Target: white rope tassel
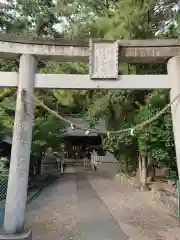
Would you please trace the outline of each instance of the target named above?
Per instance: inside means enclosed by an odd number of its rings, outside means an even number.
[[[131,129],[130,131],[130,135],[133,136],[134,136],[134,129]]]
[[[74,126],[75,125],[71,124],[71,129],[74,130]]]
[[[91,132],[89,130],[86,130],[85,135],[87,135]]]

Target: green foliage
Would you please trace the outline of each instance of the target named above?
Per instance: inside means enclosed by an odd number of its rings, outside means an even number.
[[[8,170],[8,165],[9,161],[7,157],[1,157],[0,160],[0,173],[6,173]]]
[[[180,17],[179,10],[174,10],[174,6],[179,3],[178,1],[166,0],[162,1],[152,0],[138,1],[140,0],[110,0],[106,1],[94,0],[66,0],[49,1],[45,0],[38,1],[30,0],[26,1],[22,0],[15,1],[13,0],[6,3],[0,3],[0,32],[20,34],[18,35],[46,38],[65,37],[69,39],[84,38],[89,38],[89,36],[96,38],[117,39],[138,39],[161,38],[178,38],[180,35]],[[169,101],[167,91],[144,91],[124,90],[110,91],[101,90],[97,91],[77,90],[72,91],[56,90],[38,90],[35,95],[51,108],[63,115],[67,113],[75,113],[79,112],[85,114],[88,120],[92,122],[96,118],[101,118],[105,119],[108,130],[115,130],[121,128],[131,127],[148,119],[163,108]],[[172,164],[175,158],[174,144],[172,130],[171,114],[170,111],[153,123],[140,131],[136,132],[134,137],[129,136],[129,134],[121,134],[109,137],[104,139],[104,147],[111,151],[119,159],[120,155],[124,155],[128,158],[133,156],[140,152],[148,151],[154,159],[167,165]],[[60,141],[62,132],[65,127],[59,120],[51,116],[37,104],[36,106],[32,150],[39,152],[42,145],[47,144],[56,148]],[[0,136],[12,131],[14,117],[13,113],[15,106],[14,89],[0,90]],[[88,74],[88,69],[87,64],[76,63],[38,62],[38,72],[51,73]],[[120,69],[123,74],[166,74],[166,64],[121,64]],[[18,71],[18,62],[14,60],[0,60],[0,71]]]
[[[2,135],[1,137],[6,135],[7,134],[11,133],[13,128],[13,117],[10,115],[9,114],[8,109],[4,107],[3,108],[0,104],[0,134]]]
[[[59,147],[60,141],[62,136],[60,135],[66,131],[65,125],[53,116],[49,115],[50,116],[43,117],[39,117],[36,119],[33,134],[33,144],[32,148],[34,151],[38,151],[41,147],[45,145],[50,146],[54,149]]]
[[[138,133],[137,132],[139,148],[141,152],[148,151],[153,158],[164,163],[165,165],[174,164],[175,155],[174,146],[171,115],[170,109],[166,113],[148,126],[143,129]],[[153,116],[158,112],[168,103],[169,99],[168,95],[168,91],[158,91],[154,91],[146,97],[145,104],[140,106],[137,112],[137,119],[136,117],[137,122],[142,122],[147,120]]]

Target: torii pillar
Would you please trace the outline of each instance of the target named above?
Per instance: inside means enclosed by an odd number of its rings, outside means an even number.
[[[4,234],[0,235],[0,239],[8,240],[13,239],[13,240],[28,239],[28,240],[32,239],[32,235],[30,230],[25,230],[24,228],[26,208],[27,194],[28,180],[29,170],[30,154],[32,135],[32,131],[34,111],[34,101],[32,97],[34,93],[34,88],[36,64],[35,58],[31,55],[27,54],[23,54],[20,58],[19,77],[17,97],[15,118],[13,136],[10,167],[7,194],[5,211],[4,230]]]
[[[180,57],[173,57],[171,58],[170,58],[167,64],[168,75],[171,88],[170,93],[170,101],[177,97],[178,94],[180,94]],[[178,174],[180,177],[180,96],[171,106],[172,117],[173,127],[174,137],[176,154],[177,166],[178,170]]]

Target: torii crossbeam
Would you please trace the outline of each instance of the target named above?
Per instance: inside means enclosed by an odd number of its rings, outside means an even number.
[[[59,40],[53,41],[41,40],[34,40],[12,36],[0,35],[0,58],[20,58],[19,73],[10,73],[0,72],[0,87],[18,87],[17,101],[13,135],[13,139],[6,205],[4,227],[4,234],[0,234],[0,240],[4,239],[8,240],[32,239],[31,231],[25,231],[24,227],[28,178],[29,165],[34,109],[32,98],[35,88],[79,89],[170,89],[170,96],[173,100],[180,92],[180,40],[139,40],[110,42],[102,40],[91,42],[91,48],[88,41],[73,41]],[[36,73],[36,63],[39,59],[44,60],[79,62],[81,61],[90,63],[90,75],[70,75],[42,74]],[[139,63],[160,62],[167,63],[168,75],[118,75],[119,62]],[[180,172],[180,133],[179,129],[180,115],[180,105],[179,100],[176,100],[171,107],[172,111],[173,125],[176,150],[177,163],[179,174]]]

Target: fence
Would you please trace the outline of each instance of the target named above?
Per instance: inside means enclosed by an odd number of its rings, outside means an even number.
[[[5,203],[7,191],[8,179],[8,175],[0,175],[0,231],[3,228],[4,222],[5,207]]]
[[[113,155],[109,153],[108,152],[105,156],[101,156],[95,155],[93,157],[93,161],[97,167],[97,169],[98,173],[99,173],[106,177],[114,177],[119,171],[119,162],[115,159]]]

